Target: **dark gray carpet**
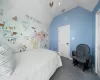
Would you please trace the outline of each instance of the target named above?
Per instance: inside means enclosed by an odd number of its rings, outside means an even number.
[[[62,57],[62,60],[63,66],[58,69],[57,70],[53,76],[52,76],[50,80],[100,80],[100,78],[94,73],[92,69],[90,69],[87,71],[83,72],[82,69],[79,68],[75,66],[73,66],[72,61],[68,59]]]

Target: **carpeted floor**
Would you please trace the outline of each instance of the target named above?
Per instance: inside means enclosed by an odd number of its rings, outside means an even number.
[[[82,69],[79,68],[75,66],[75,68],[73,65],[71,60],[67,59],[62,57],[62,60],[63,66],[58,69],[57,70],[53,76],[52,76],[50,80],[100,80],[100,78],[94,73],[92,69],[90,69],[87,71],[83,72]]]

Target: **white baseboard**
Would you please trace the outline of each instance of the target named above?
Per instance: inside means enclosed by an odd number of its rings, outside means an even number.
[[[74,59],[70,58],[68,59],[72,60]]]
[[[70,58],[64,57],[70,60],[74,60],[70,57]],[[64,56],[59,55],[59,56],[63,57]]]
[[[92,67],[95,73],[100,77],[100,76],[96,71],[93,65],[92,66]]]
[[[96,73],[94,66],[92,64],[93,71]]]

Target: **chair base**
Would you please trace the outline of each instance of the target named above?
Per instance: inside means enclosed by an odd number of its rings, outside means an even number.
[[[88,63],[89,65],[89,60],[86,61],[86,63],[82,63],[74,59],[73,58],[73,62],[74,66],[78,66],[79,67],[84,71],[89,69]]]

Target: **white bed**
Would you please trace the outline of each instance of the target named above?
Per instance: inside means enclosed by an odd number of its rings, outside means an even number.
[[[44,49],[34,49],[32,50],[20,53],[18,53],[15,55],[16,61],[16,66],[15,70],[11,76],[8,78],[3,80],[49,80],[50,78],[54,73],[58,67],[62,66],[62,63],[59,55],[53,51],[48,50]]]

